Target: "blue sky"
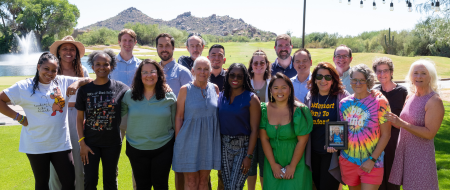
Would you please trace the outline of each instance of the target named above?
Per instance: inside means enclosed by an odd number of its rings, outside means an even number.
[[[260,29],[277,33],[277,34],[286,33],[286,31],[292,31],[294,36],[302,36],[303,9],[303,0],[286,0],[282,1],[274,0],[224,0],[220,1],[206,0],[183,1],[179,0],[165,0],[167,1],[155,0],[148,1],[142,0],[69,0],[69,2],[76,5],[80,11],[80,17],[76,28],[80,28],[109,18],[115,16],[120,12],[130,7],[134,7],[151,17],[166,20],[174,19],[178,15],[190,11],[195,17],[207,17],[213,14],[220,16],[228,15],[237,19],[241,18],[246,22]],[[382,4],[382,0],[376,0],[377,10],[372,9],[373,0],[364,1],[364,8],[359,7],[360,0],[352,0],[349,6],[345,0],[341,3],[337,0],[307,0],[306,27],[306,33],[319,32],[338,33],[342,35],[357,35],[365,31],[371,31],[391,28],[393,30],[409,30],[413,28],[418,21],[427,15],[414,12],[407,12],[406,4],[404,0],[394,0],[395,11],[389,11],[389,6],[390,0],[386,0],[386,4]],[[415,0],[415,4],[426,0]]]

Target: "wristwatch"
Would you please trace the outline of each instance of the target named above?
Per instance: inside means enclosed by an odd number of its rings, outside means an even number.
[[[247,158],[252,159],[253,157],[253,155],[251,154],[247,154],[246,157],[249,157]]]
[[[376,163],[377,159],[376,159],[371,156],[369,156],[369,159]]]

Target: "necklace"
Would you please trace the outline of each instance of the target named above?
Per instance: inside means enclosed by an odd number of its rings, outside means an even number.
[[[317,108],[319,108],[320,102],[320,95],[319,93],[318,99],[318,103]],[[329,93],[324,103],[325,104],[326,103],[328,99],[330,94]]]

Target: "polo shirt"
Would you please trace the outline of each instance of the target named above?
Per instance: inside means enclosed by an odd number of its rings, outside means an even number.
[[[278,61],[278,57],[272,64],[271,69],[271,74],[272,76],[276,74],[278,72],[280,72],[287,76],[289,78],[291,78],[297,75],[297,71],[295,69],[293,65],[293,58],[291,55],[291,62],[289,66],[286,69],[279,65]]]
[[[211,74],[209,80],[210,82],[216,84],[218,86],[219,90],[219,91],[223,91],[222,90],[224,86],[225,78],[226,74],[226,70],[222,69],[219,75],[215,76],[214,74]]]

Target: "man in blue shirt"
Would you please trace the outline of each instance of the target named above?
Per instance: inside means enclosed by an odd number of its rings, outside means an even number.
[[[309,91],[307,84],[311,77],[311,74],[310,69],[312,65],[312,61],[310,52],[306,49],[303,48],[298,50],[294,53],[293,60],[293,66],[298,74],[296,76],[291,78],[291,80],[293,84],[295,97],[300,101],[303,102],[305,97]]]
[[[137,42],[136,38],[136,34],[133,30],[129,29],[124,29],[119,33],[119,37],[118,41],[121,48],[120,53],[116,57],[117,61],[117,65],[115,70],[110,74],[110,78],[122,82],[130,87],[131,87],[132,81],[135,73],[141,61],[133,55],[133,49]]]
[[[274,49],[275,49],[277,55],[277,59],[272,63],[271,70],[271,74],[272,76],[276,74],[277,72],[281,72],[282,73],[290,78],[294,77],[297,73],[293,66],[292,61],[293,60],[291,56],[290,55],[293,47],[290,36],[286,34],[282,34],[282,35],[277,36],[275,43]]]
[[[333,62],[334,62],[336,66],[336,70],[338,71],[340,78],[342,82],[346,88],[344,89],[346,90],[351,94],[355,93],[354,92],[351,86],[350,81],[350,65],[352,61],[353,57],[352,56],[352,50],[348,47],[345,45],[339,45],[335,50],[333,58]]]
[[[200,34],[196,33],[190,33],[186,41],[186,47],[188,51],[190,54],[190,56],[180,56],[178,60],[178,63],[182,65],[188,69],[190,71],[196,58],[202,55],[202,51],[204,50],[205,41],[201,36]]]
[[[163,68],[166,78],[166,82],[170,87],[173,91],[176,96],[178,96],[179,91],[182,86],[192,81],[193,79],[191,72],[185,67],[175,62],[173,57],[174,47],[174,39],[171,35],[166,33],[162,33],[156,37],[156,44],[158,56],[162,59],[160,63]]]

